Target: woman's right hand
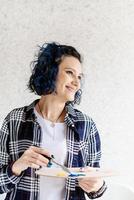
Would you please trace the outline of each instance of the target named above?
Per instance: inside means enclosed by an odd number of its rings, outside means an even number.
[[[48,164],[49,160],[43,156],[47,156],[50,157],[50,156],[49,152],[41,148],[33,146],[30,146],[22,155],[18,160],[16,160],[12,166],[12,171],[15,175],[19,176],[21,173],[21,172],[25,170],[29,167],[37,169],[41,166],[46,166]]]

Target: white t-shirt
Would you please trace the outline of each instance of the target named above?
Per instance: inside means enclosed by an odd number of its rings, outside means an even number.
[[[64,164],[66,160],[66,154],[67,150],[66,147],[66,127],[65,123],[55,123],[55,125],[54,127],[50,126],[53,124],[51,122],[45,119],[34,109],[35,115],[37,116],[37,120],[41,127],[42,131],[42,147],[50,152],[50,154],[53,154],[55,158],[55,160],[61,164]],[[63,178],[48,177],[44,176],[40,176],[40,200],[64,200],[65,198],[65,179]],[[52,167],[59,167],[57,166],[53,164]]]

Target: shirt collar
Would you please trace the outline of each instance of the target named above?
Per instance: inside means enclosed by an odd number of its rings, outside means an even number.
[[[36,99],[36,100],[32,102],[29,106],[26,107],[27,117],[27,118],[31,117],[29,118],[33,117],[32,118],[34,117],[35,118],[34,112],[34,108],[37,103],[40,99]],[[70,103],[65,105],[66,113],[67,111],[66,117],[73,116],[71,117],[76,117],[76,113],[74,108],[72,104]]]
[[[79,134],[76,127],[75,126],[75,122],[77,117],[76,114],[75,110],[72,104],[67,104],[65,105],[66,113],[64,121],[68,127],[69,127],[77,134],[75,135],[77,140],[79,140],[79,136],[78,136]],[[40,99],[36,99],[38,100],[33,101],[30,105],[26,107],[26,119],[31,120],[36,122],[36,116],[34,112],[34,108],[37,103]]]

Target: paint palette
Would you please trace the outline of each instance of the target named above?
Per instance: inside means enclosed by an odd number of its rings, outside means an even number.
[[[80,169],[76,168],[70,168],[71,174],[69,174],[61,169],[62,168],[50,168],[44,167],[36,171],[36,175],[37,174],[41,176],[53,177],[58,178],[70,178],[75,177],[79,179],[82,178],[99,178],[106,177],[117,176],[118,174],[118,172],[111,170],[105,170],[97,169],[93,171],[89,170],[83,171],[84,172],[78,171]]]

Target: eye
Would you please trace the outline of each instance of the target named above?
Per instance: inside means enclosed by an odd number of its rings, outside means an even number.
[[[78,76],[78,79],[81,80],[82,80],[82,76]]]
[[[68,73],[66,74],[73,75],[73,72],[69,70],[65,72]]]

